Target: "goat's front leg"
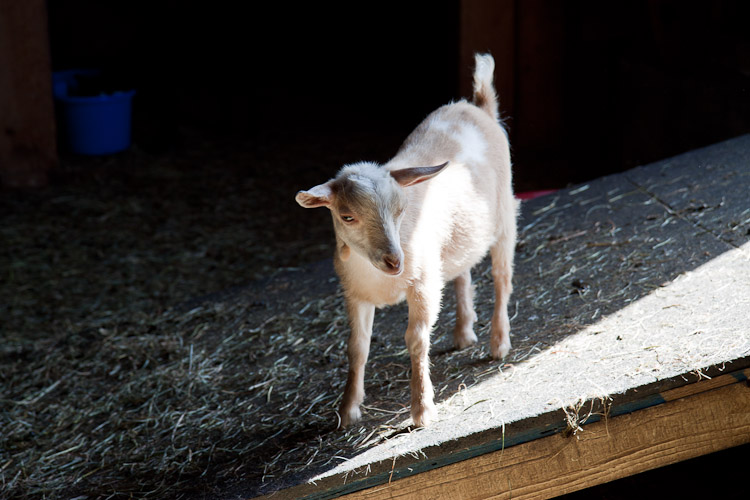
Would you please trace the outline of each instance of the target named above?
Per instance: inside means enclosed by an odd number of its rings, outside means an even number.
[[[348,299],[347,304],[351,330],[348,342],[349,371],[342,401],[340,408],[341,426],[347,426],[356,422],[361,418],[360,406],[364,399],[364,371],[369,352],[374,316],[375,306],[369,303]]]
[[[413,287],[407,294],[409,308],[409,319],[405,339],[410,354],[412,371],[411,378],[411,415],[415,426],[427,426],[436,416],[436,410],[433,399],[434,395],[433,387],[430,379],[429,366],[430,334],[439,314],[441,295],[441,284],[434,284],[430,286],[424,284]]]

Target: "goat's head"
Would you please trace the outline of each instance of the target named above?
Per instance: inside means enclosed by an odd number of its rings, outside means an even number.
[[[402,188],[425,181],[435,176],[446,167],[447,163],[433,167],[417,167],[391,171],[372,163],[359,163],[343,167],[335,179],[296,194],[296,201],[305,208],[325,207],[330,208],[339,245],[339,257],[346,262],[352,250],[365,257],[378,269],[385,273],[396,276],[403,271],[404,257],[400,242],[400,227],[407,205],[407,198]]]

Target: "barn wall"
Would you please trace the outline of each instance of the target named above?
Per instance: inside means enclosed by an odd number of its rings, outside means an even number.
[[[0,2],[0,185],[25,188],[44,186],[47,182],[47,173],[57,162],[56,143],[51,90],[50,59],[46,25],[45,2],[41,0],[29,0],[25,2]]]
[[[467,94],[471,52],[490,49],[498,61],[497,83],[504,114],[510,127],[519,189],[557,187],[621,170],[750,131],[750,34],[742,22],[750,16],[750,4],[737,0],[709,2],[655,1],[456,0],[430,3],[428,9],[410,2],[363,2],[341,6],[257,4],[234,2],[99,2],[95,0],[72,0],[49,3],[53,67],[104,66],[135,82],[139,90],[136,103],[135,140],[141,147],[157,151],[175,144],[185,126],[209,135],[255,138],[267,134],[315,134],[325,137],[362,129],[376,136],[405,134],[436,105]]]

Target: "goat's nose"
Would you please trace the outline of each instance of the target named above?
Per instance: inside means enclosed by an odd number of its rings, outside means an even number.
[[[388,270],[394,274],[400,272],[401,268],[401,260],[399,256],[394,254],[388,254],[383,257],[383,260]]]

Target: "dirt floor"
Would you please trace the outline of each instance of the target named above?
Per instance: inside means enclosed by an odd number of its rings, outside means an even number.
[[[365,159],[384,160],[398,147],[398,140],[369,136],[317,139],[308,134],[306,138],[270,138],[259,141],[194,139],[169,152],[153,155],[137,148],[109,158],[65,157],[50,187],[35,192],[3,192],[0,201],[0,318],[0,496],[10,498],[217,498],[230,491],[263,492],[263,485],[295,480],[301,471],[330,467],[398,433],[408,417],[408,356],[402,339],[406,316],[402,307],[378,313],[368,376],[368,401],[362,426],[335,432],[336,413],[346,368],[346,322],[341,295],[331,270],[332,234],[326,210],[302,210],[293,200],[295,192],[328,179],[340,164]],[[582,186],[560,198],[527,205],[521,224],[517,260],[523,287],[517,287],[510,311],[514,322],[521,302],[524,321],[514,323],[514,350],[506,363],[520,362],[589,322],[656,289],[664,282],[750,237],[746,220],[721,221],[722,232],[702,238],[689,253],[689,233],[660,241],[660,230],[676,219],[698,222],[716,220],[733,201],[711,204],[692,192],[680,194],[684,207],[667,210],[657,204],[644,218],[633,221],[621,200],[641,206],[650,199],[631,185],[625,192],[605,179],[597,191],[603,205]],[[436,398],[443,401],[506,365],[490,361],[485,343],[457,353],[450,348],[452,294],[446,294],[445,314],[434,336]],[[491,291],[486,263],[478,267],[479,338],[487,338]],[[605,223],[593,223],[582,233],[577,223],[602,206],[609,212]],[[596,278],[599,262],[617,264],[607,279]],[[641,254],[644,242],[659,250],[657,258]]]
[[[329,216],[323,211],[304,211],[293,201],[296,191],[326,180],[343,163],[369,158],[384,159],[396,145],[366,137],[316,139],[309,133],[306,138],[204,139],[197,135],[167,153],[151,154],[137,148],[103,159],[64,155],[50,187],[38,191],[1,193],[0,202],[0,387],[0,426],[0,495],[4,498],[69,498],[72,490],[93,498],[181,496],[184,491],[205,491],[225,477],[256,473],[258,449],[238,451],[226,443],[265,425],[257,421],[247,430],[248,406],[261,404],[249,396],[263,390],[262,400],[274,400],[273,385],[257,379],[261,370],[247,370],[269,338],[258,338],[260,329],[241,332],[242,339],[222,339],[219,335],[248,320],[243,309],[266,309],[267,305],[257,299],[229,315],[215,309],[199,297],[235,290],[289,268],[331,257],[333,247]]]

